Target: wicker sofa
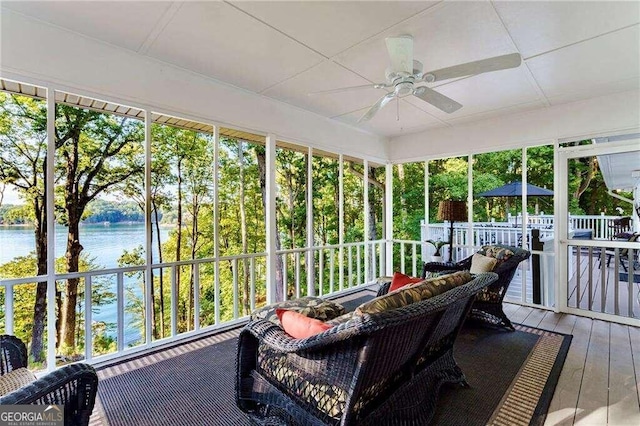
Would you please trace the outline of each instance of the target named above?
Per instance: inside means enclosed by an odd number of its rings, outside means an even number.
[[[511,331],[515,329],[503,310],[503,299],[520,263],[530,257],[530,252],[520,248],[498,244],[484,247],[478,253],[487,254],[487,250],[498,251],[506,250],[513,253],[496,266],[493,271],[498,275],[498,279],[485,289],[478,295],[468,318],[494,326],[503,327]],[[453,264],[437,262],[424,263],[422,278],[431,273],[447,273],[470,269],[473,256]],[[381,284],[377,295],[388,293],[390,282]]]
[[[498,278],[496,274],[486,273],[478,275],[467,283],[449,290],[437,296],[401,307],[373,314],[355,315],[350,320],[314,336],[303,339],[293,339],[278,325],[265,319],[252,321],[241,332],[238,345],[236,392],[236,403],[257,424],[342,425],[393,424],[426,425],[433,415],[439,387],[445,382],[466,384],[465,377],[453,358],[453,346],[463,321],[477,293]]]
[[[33,404],[52,405],[64,405],[64,425],[81,426],[87,425],[94,406],[97,390],[98,379],[94,368],[87,364],[79,363],[64,366],[44,376],[37,378],[27,370],[27,350],[25,345],[19,338],[9,335],[0,335],[0,375],[7,381],[0,384],[0,388],[13,391],[0,396],[0,405]]]

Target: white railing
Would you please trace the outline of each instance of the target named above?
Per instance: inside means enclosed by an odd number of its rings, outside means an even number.
[[[62,297],[68,279],[78,279],[78,298],[76,311],[77,343],[80,353],[70,360],[100,363],[149,349],[224,326],[236,324],[245,319],[249,312],[266,304],[266,253],[254,253],[140,266],[95,270],[54,275],[54,279]],[[385,240],[277,251],[276,255],[282,260],[283,293],[285,298],[298,298],[309,294],[326,296],[372,282],[385,273]],[[4,334],[14,334],[16,289],[32,291],[36,282],[47,282],[47,277],[27,277],[0,280],[0,290],[5,298],[0,310]],[[103,351],[95,346],[97,340],[113,339],[113,344]],[[163,310],[160,314],[160,282],[163,286]],[[220,278],[222,269],[230,270],[225,279]],[[48,358],[47,365],[55,365],[55,359]],[[100,303],[106,297],[110,298],[109,303]],[[306,276],[312,270],[313,278]],[[313,265],[307,267],[309,259]]]
[[[143,351],[217,328],[237,324],[245,319],[249,312],[266,304],[266,267],[268,259],[266,252],[241,255],[99,270],[54,275],[61,297],[68,279],[79,279],[79,288],[77,333],[82,360],[97,363]],[[284,298],[295,298],[309,295],[326,296],[367,284],[391,272],[386,270],[386,243],[392,244],[392,269],[414,276],[421,275],[423,263],[433,253],[433,247],[423,241],[407,240],[359,242],[279,251],[275,254],[282,260]],[[472,244],[468,244],[468,228],[455,226],[454,260],[460,260],[474,253],[481,244],[500,242],[516,246],[520,229],[484,226],[474,228]],[[47,277],[27,277],[25,278],[0,280],[0,289],[5,299],[0,309],[4,322],[4,333],[13,334],[15,330],[16,302],[28,285],[32,293],[35,282],[47,282]],[[613,296],[606,295],[603,303],[597,305],[593,300],[598,294],[589,290],[587,300],[589,309],[599,309],[614,299],[612,314],[625,313],[637,316],[635,298],[620,299],[621,291],[628,295],[640,284],[629,282],[623,290],[613,291]],[[532,267],[530,260],[522,264],[507,294],[508,300],[531,304]],[[535,251],[541,258],[544,305],[553,305],[553,252]],[[592,265],[587,275],[583,270],[574,274],[578,295],[593,282],[594,269]],[[619,251],[613,250],[615,289],[621,281]],[[104,341],[105,337],[113,339],[112,348],[96,347],[96,340]],[[442,226],[429,226],[434,234],[444,236],[449,231]],[[160,279],[163,285],[164,311],[160,313]],[[113,299],[104,305],[97,302],[111,292]],[[594,264],[596,249],[591,248],[588,265]],[[576,265],[580,265],[584,255],[583,251],[577,251]],[[588,276],[592,277],[584,287],[583,280]],[[48,358],[48,363],[55,364],[55,359]],[[446,260],[449,253],[443,253]]]
[[[510,222],[477,222],[473,224],[473,239],[469,239],[469,224],[464,222],[454,222],[454,245],[468,245],[481,246],[487,244],[503,244],[519,246],[522,244],[522,232],[521,225],[515,226],[515,220]],[[618,216],[593,215],[589,216],[569,216],[569,229],[571,233],[581,239],[593,239],[600,240],[613,239],[615,230],[612,224],[614,219],[618,219]],[[525,246],[531,241],[531,229],[537,229],[541,230],[541,238],[553,238],[555,233],[553,226],[553,216],[547,215],[529,216]],[[449,223],[432,223],[427,225],[422,223],[422,238],[425,240],[429,239],[447,241],[449,232]],[[519,225],[522,218],[518,217]]]
[[[619,317],[632,319],[634,325],[640,324],[637,319],[640,318],[640,244],[617,241],[585,241],[582,245],[568,245],[569,263],[567,273],[567,307],[577,313],[587,311],[592,314]]]

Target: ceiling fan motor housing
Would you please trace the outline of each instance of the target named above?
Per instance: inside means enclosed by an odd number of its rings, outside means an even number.
[[[409,95],[413,93],[413,91],[414,85],[412,81],[404,81],[397,84],[396,83],[395,89],[394,91],[396,95],[400,97]]]

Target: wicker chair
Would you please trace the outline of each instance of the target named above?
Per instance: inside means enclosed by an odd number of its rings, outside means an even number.
[[[473,305],[469,318],[493,325],[503,327],[513,331],[515,329],[503,310],[502,304],[508,288],[514,276],[519,264],[530,256],[530,252],[524,249],[498,244],[492,246],[510,249],[515,254],[507,260],[498,265],[493,271],[498,275],[498,279],[477,296],[476,300]],[[471,265],[472,255],[460,262],[453,264],[435,262],[425,263],[423,271],[423,278],[429,272],[469,270]]]
[[[0,397],[0,405],[17,404],[41,404],[64,405],[65,425],[88,425],[90,416],[94,406],[96,396],[98,379],[94,368],[87,364],[78,363],[64,366],[12,392]],[[15,336],[0,335],[0,376],[18,369],[27,367],[27,349],[23,342]]]
[[[365,425],[380,424],[425,425],[433,417],[438,391],[443,382],[466,384],[465,377],[453,358],[453,345],[475,295],[497,278],[496,274],[488,273],[479,275],[467,284],[457,287],[438,296],[396,309],[374,314],[356,315],[350,320],[314,336],[304,339],[293,339],[274,323],[264,320],[251,321],[241,332],[238,345],[236,395],[237,404],[255,424],[342,425]]]

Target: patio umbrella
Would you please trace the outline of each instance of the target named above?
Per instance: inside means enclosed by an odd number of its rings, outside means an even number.
[[[479,194],[477,195],[481,197],[522,197],[522,182],[518,181],[515,181]],[[543,188],[527,183],[527,196],[552,196],[554,195],[553,191]],[[516,226],[517,224],[517,215],[516,217]]]

